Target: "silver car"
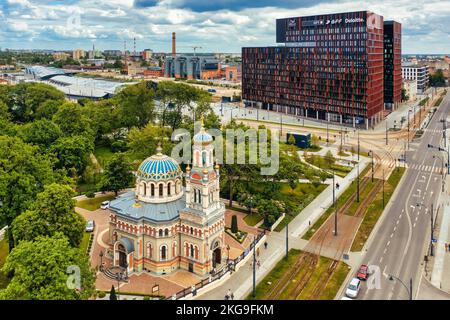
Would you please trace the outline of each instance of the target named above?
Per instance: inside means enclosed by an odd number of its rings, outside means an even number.
[[[89,220],[86,225],[86,227],[85,231],[88,232],[93,232],[95,228],[95,222],[93,220]]]

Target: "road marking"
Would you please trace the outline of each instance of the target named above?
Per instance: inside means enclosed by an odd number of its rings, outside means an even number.
[[[398,225],[400,221],[401,220],[397,220],[396,224]]]
[[[380,265],[382,263],[383,259],[383,257],[381,257],[379,261]]]
[[[384,250],[383,254],[386,254],[387,250],[387,246]]]
[[[397,226],[394,226],[394,229],[393,229],[395,233]],[[398,222],[398,221],[397,220],[397,222]]]
[[[392,238],[394,234],[395,233],[391,233],[390,238]]]
[[[389,240],[387,244],[387,247],[390,245],[391,241]]]
[[[413,225],[413,228],[415,228],[416,224],[415,222]]]

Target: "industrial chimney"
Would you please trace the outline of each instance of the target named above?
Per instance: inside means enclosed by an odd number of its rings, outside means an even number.
[[[175,57],[176,55],[176,34],[174,31],[172,34],[172,56]]]

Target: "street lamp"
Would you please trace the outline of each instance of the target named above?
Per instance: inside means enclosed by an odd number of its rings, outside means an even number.
[[[335,174],[334,169],[332,169],[333,179],[333,204],[335,211],[335,223],[334,236],[337,236],[337,204],[335,192]]]
[[[391,274],[390,276],[389,274],[389,280],[392,281],[396,280],[400,282],[406,290],[408,292],[409,300],[412,300],[412,295],[413,291],[412,284],[412,278],[410,278],[409,289],[408,287],[402,280],[395,276]]]
[[[371,149],[369,152],[369,153],[371,156],[371,161],[372,173],[371,180],[373,183],[374,179],[374,153]]]
[[[256,236],[255,234],[253,241],[253,298],[257,297],[256,296]]]

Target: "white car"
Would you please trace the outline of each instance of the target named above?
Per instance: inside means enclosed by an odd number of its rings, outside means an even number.
[[[86,225],[86,229],[85,227],[86,232],[93,232],[95,227],[95,222],[93,220],[89,220]]]
[[[353,278],[347,288],[345,293],[347,297],[352,298],[356,298],[358,295],[359,294],[361,281],[357,278]]]
[[[348,297],[344,296],[339,300],[354,300]]]
[[[101,203],[101,209],[105,210],[109,208],[110,201],[105,201]]]

